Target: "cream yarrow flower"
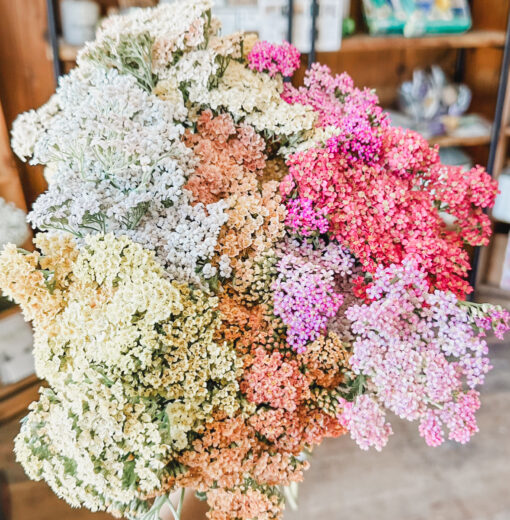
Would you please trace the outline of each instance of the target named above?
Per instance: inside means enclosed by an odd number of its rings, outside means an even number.
[[[105,385],[99,374],[90,368],[87,372],[88,385],[77,384],[70,380],[64,392],[56,392],[50,389],[42,390],[40,400],[30,406],[30,413],[23,421],[20,433],[15,440],[15,448],[17,459],[23,466],[28,476],[35,480],[44,479],[57,495],[74,507],[86,506],[93,511],[105,510],[117,517],[135,513],[139,507],[141,512],[145,508],[143,500],[147,494],[157,493],[165,481],[175,470],[168,462],[172,456],[168,430],[164,428],[162,419],[165,415],[164,403],[159,399],[128,398],[120,381],[111,385]]]
[[[189,432],[197,432],[219,412],[232,416],[238,409],[238,378],[241,365],[231,345],[214,343],[213,337],[220,323],[216,299],[195,288],[170,280],[152,252],[124,237],[117,238],[111,234],[89,236],[80,250],[68,236],[42,234],[36,239],[43,252],[25,254],[9,249],[0,256],[3,286],[12,287],[11,294],[19,301],[27,316],[34,320],[35,338],[34,352],[38,375],[51,383],[55,398],[41,398],[16,444],[19,456],[31,476],[43,477],[57,490],[69,467],[75,468],[75,476],[58,491],[72,504],[114,511],[113,501],[127,501],[131,492],[114,480],[122,477],[124,460],[133,452],[136,462],[133,470],[140,489],[149,494],[160,488],[173,455],[190,446]],[[52,455],[35,455],[23,446],[23,442],[43,448]],[[14,283],[23,270],[27,273],[23,284]],[[136,445],[130,448],[124,438],[130,438]],[[52,311],[38,312],[45,304]]]
[[[0,258],[9,273],[11,267],[26,265],[35,280],[21,294],[11,293],[26,310],[46,291],[47,299],[57,299],[52,317],[41,322],[38,314],[33,315],[35,330],[35,357],[38,374],[56,388],[64,390],[69,377],[78,383],[91,366],[102,374],[106,381],[122,380],[126,385],[126,392],[132,395],[160,396],[168,400],[182,400],[194,426],[205,420],[212,409],[221,409],[231,413],[235,412],[236,377],[239,364],[232,349],[226,345],[216,345],[212,338],[220,323],[216,298],[208,296],[201,291],[168,279],[153,253],[124,237],[117,238],[111,235],[88,236],[85,247],[76,254],[68,253],[69,241],[64,242],[67,247],[64,258],[68,269],[57,266],[63,249],[60,236],[38,235],[38,244],[44,244],[46,254],[4,254]],[[45,272],[51,272],[54,279],[53,287],[48,288]],[[74,262],[70,266],[68,259],[74,257]],[[72,271],[72,282],[66,275]]]

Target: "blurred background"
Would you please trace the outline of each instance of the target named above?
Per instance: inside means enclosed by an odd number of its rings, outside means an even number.
[[[217,0],[213,13],[222,20],[224,34],[240,30],[257,33],[260,38],[276,42],[291,40],[302,53],[302,65],[294,80],[299,84],[307,67],[316,60],[328,65],[336,73],[347,71],[359,86],[375,88],[394,125],[413,128],[441,147],[442,162],[468,167],[479,163],[500,181],[501,192],[491,216],[495,233],[488,248],[472,251],[473,265],[472,282],[476,284],[475,299],[510,306],[510,158],[507,143],[510,138],[510,98],[508,36],[509,0]],[[427,448],[413,424],[394,421],[395,434],[383,453],[361,451],[348,437],[327,441],[314,453],[311,468],[299,492],[299,511],[287,511],[286,520],[359,518],[365,520],[510,520],[510,346],[491,341],[494,368],[482,392],[483,405],[479,413],[480,432],[466,447],[447,442],[439,448]],[[56,87],[57,78],[74,67],[77,53],[86,40],[93,39],[97,26],[105,15],[156,5],[157,0],[0,0],[0,246],[10,241],[30,250],[32,237],[25,223],[25,213],[46,186],[41,168],[18,162],[10,150],[9,133],[13,120],[20,113],[45,103]],[[13,439],[29,403],[36,398],[40,383],[33,373],[31,329],[11,303],[0,295],[0,520],[104,520],[110,516],[72,509],[57,499],[45,484],[28,481],[12,455]]]

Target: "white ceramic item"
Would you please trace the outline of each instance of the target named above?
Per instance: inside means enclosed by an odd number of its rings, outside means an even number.
[[[25,322],[21,313],[17,312],[0,319],[0,380],[5,384],[15,383],[34,372],[34,362],[32,354],[33,337],[31,327]]]
[[[510,223],[510,172],[504,173],[499,176],[499,184],[500,194],[498,194],[492,213],[494,218],[498,220],[503,222]]]
[[[92,0],[62,0],[60,4],[63,35],[66,42],[72,45],[83,45],[86,41],[94,40],[96,27],[99,20],[100,12],[99,4]]]
[[[319,0],[319,14],[316,25],[317,33],[316,50],[326,52],[340,50],[342,38],[342,23],[345,0]],[[287,39],[287,0],[259,0],[260,24],[259,37],[263,40],[279,43]],[[311,12],[312,4],[311,0],[294,0],[293,33],[293,43],[301,52],[306,53],[310,51],[311,43]]]

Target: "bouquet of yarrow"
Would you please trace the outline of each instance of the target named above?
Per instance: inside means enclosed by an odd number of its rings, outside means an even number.
[[[493,330],[500,337],[509,327],[509,314],[501,308],[467,302],[469,258],[464,245],[485,245],[492,230],[484,210],[493,204],[498,187],[480,166],[468,172],[440,164],[438,151],[416,133],[391,127],[373,91],[357,89],[347,74],[333,75],[327,67],[314,63],[300,88],[283,81],[299,67],[300,55],[290,44],[274,45],[244,34],[222,36],[208,0],[183,1],[107,19],[95,40],[80,52],[77,68],[61,79],[57,92],[43,108],[20,115],[13,129],[13,147],[20,157],[45,166],[49,187],[34,204],[28,219],[38,231],[35,253],[7,245],[0,258],[0,287],[20,304],[35,330],[34,351],[38,375],[49,383],[23,422],[15,444],[16,456],[32,479],[43,480],[73,506],[107,511],[118,517],[156,519],[169,493],[189,487],[208,502],[210,520],[280,519],[288,487],[302,479],[310,450],[324,439],[349,433],[362,449],[383,448],[392,432],[387,412],[416,423],[427,444],[437,446],[446,439],[466,443],[477,430],[475,414],[480,405],[478,388],[490,368],[485,333]]]

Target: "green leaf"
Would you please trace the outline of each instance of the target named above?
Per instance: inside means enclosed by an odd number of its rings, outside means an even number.
[[[55,272],[52,270],[47,269],[44,269],[40,270],[43,275],[44,279],[44,283],[50,294],[53,294],[56,287]]]
[[[135,460],[127,460],[124,464],[122,480],[122,485],[124,489],[131,489],[134,485],[136,481],[135,464]]]
[[[202,501],[206,501],[207,499],[207,494],[204,492],[197,491],[195,492],[195,496],[198,500]]]
[[[67,457],[64,457],[64,469],[65,473],[71,475],[71,476],[75,476],[77,467],[77,465],[76,461]]]

